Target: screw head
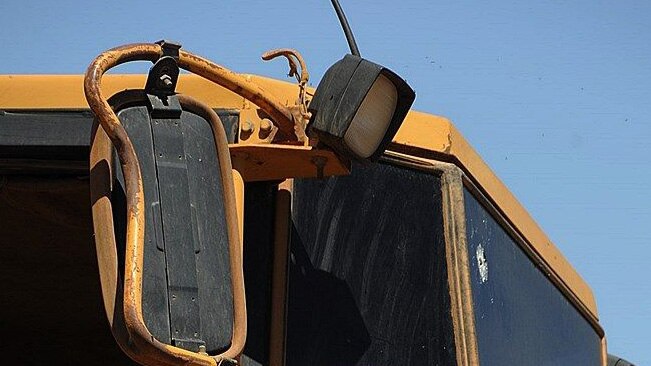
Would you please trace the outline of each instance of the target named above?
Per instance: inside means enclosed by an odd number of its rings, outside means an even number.
[[[172,80],[170,76],[166,74],[162,74],[159,79],[160,83],[161,86],[166,87],[168,88],[172,86],[173,84]]]
[[[249,133],[250,133],[253,131],[254,127],[252,122],[248,120],[243,123],[241,128],[242,132]]]
[[[271,130],[273,124],[271,120],[267,118],[263,118],[261,122],[260,129],[265,132],[267,132]]]

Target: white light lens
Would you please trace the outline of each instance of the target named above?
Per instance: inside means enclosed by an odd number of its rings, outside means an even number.
[[[350,125],[344,136],[344,140],[347,146],[356,154],[362,158],[368,158],[375,152],[382,140],[388,128],[396,108],[398,96],[396,88],[392,82],[384,75],[380,74],[363,100]]]

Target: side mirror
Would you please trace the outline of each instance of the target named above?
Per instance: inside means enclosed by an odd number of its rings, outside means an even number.
[[[174,90],[179,70],[173,56],[163,56],[152,66],[145,90],[124,90],[106,101],[95,92],[100,86],[92,83],[89,100],[100,104],[89,103],[97,116],[91,146],[90,171],[93,222],[104,304],[114,337],[125,353],[141,364],[188,365],[227,365],[242,353],[246,336],[246,316],[242,253],[236,205],[236,191],[226,133],[222,122],[214,110],[189,96],[177,95]]]
[[[389,69],[354,55],[348,55],[330,67],[319,84],[308,108],[312,115],[307,131],[308,135],[315,137],[342,155],[355,160],[376,160],[383,152],[398,130],[415,98],[415,93],[403,79]]]

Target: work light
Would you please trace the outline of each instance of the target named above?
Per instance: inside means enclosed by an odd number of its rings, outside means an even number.
[[[316,89],[315,94],[308,108],[312,115],[307,131],[310,136],[318,137],[319,141],[334,149],[338,153],[355,160],[374,160],[379,157],[398,130],[415,98],[415,93],[403,79],[389,69],[354,55],[346,55],[343,59],[334,64],[326,73]]]

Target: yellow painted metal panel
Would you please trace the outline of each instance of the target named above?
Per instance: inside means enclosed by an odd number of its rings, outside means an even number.
[[[597,306],[591,289],[504,184],[492,171],[447,118],[411,110],[389,149],[415,156],[448,161],[457,164],[498,208],[527,241],[530,247],[561,280],[568,290],[574,294],[582,306],[598,321]],[[0,109],[10,110],[29,109],[88,109],[83,93],[83,75],[0,75]],[[185,74],[180,77],[177,91],[193,96],[214,108],[250,109],[255,107],[243,98],[198,76]],[[258,76],[244,75],[248,79],[257,83],[287,105],[292,105],[298,95],[299,90],[297,85]],[[108,95],[129,88],[143,88],[145,81],[145,75],[106,75],[103,82],[103,94]]]
[[[83,75],[0,75],[0,109],[14,110],[19,109],[89,109],[83,90]],[[190,95],[199,100],[213,107],[240,109],[250,108],[250,104],[242,97],[199,76],[188,74],[181,74],[179,80],[176,92]],[[244,75],[246,79],[257,83],[270,93],[277,95],[280,100],[287,105],[293,105],[299,91],[296,85],[258,76]],[[131,75],[105,75],[102,82],[102,91],[104,95],[109,96],[123,90],[133,88],[144,88],[146,76],[142,75],[131,74]]]
[[[462,168],[467,175],[483,190],[486,195],[530,244],[533,251],[539,255],[577,297],[594,317],[598,321],[597,306],[591,289],[547,236],[516,198],[500,180],[448,119],[419,112],[411,112],[394,139],[391,149],[417,156],[449,160]]]

